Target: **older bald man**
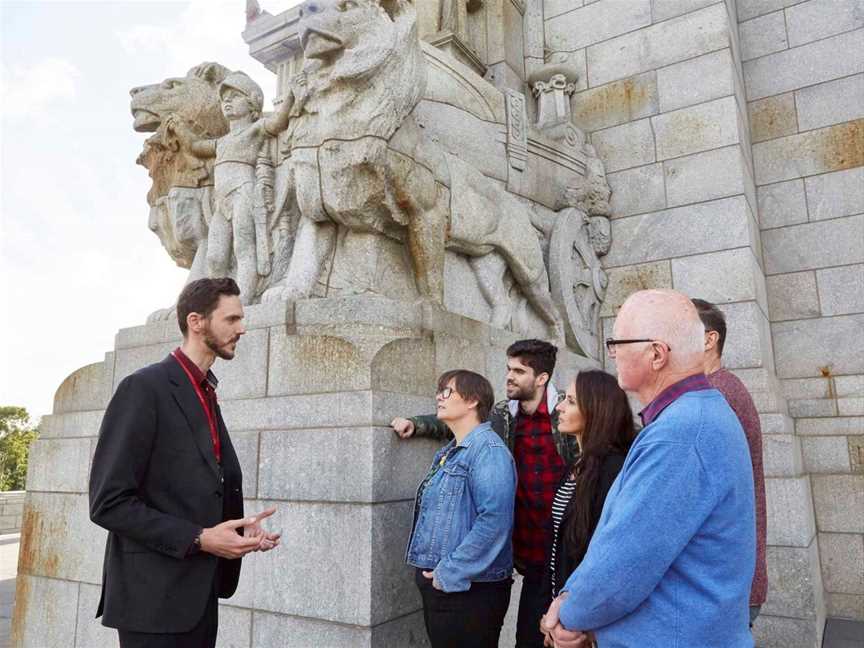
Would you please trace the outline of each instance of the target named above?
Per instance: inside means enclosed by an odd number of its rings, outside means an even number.
[[[607,497],[599,523],[585,557],[547,613],[544,624],[558,648],[590,645],[581,631],[593,631],[602,648],[643,646],[750,648],[754,642],[748,630],[748,602],[755,561],[755,526],[752,471],[747,443],[739,421],[721,394],[710,386],[703,373],[704,327],[691,301],[679,292],[654,290],[635,293],[623,305],[614,324],[614,337],[606,341],[608,353],[616,362],[620,387],[636,394],[645,407],[640,413],[644,425]]]

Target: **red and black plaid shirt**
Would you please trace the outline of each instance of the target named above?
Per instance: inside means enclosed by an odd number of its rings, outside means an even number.
[[[513,454],[517,470],[518,480],[516,495],[513,540],[514,561],[521,569],[534,570],[543,568],[546,560],[546,525],[551,516],[551,508],[555,493],[565,468],[565,463],[557,451],[551,431],[551,421],[544,394],[539,406],[533,415],[526,414],[520,410],[516,416],[514,447]]]

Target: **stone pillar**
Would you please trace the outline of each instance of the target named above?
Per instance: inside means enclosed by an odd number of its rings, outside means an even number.
[[[244,648],[330,646],[406,647],[427,645],[419,598],[404,557],[416,487],[439,443],[427,440],[399,441],[388,426],[394,416],[433,412],[436,378],[445,369],[466,368],[486,374],[502,398],[508,345],[522,336],[426,306],[364,296],[302,301],[286,311],[286,303],[247,307],[248,329],[232,362],[216,361],[221,407],[243,468],[247,512],[278,506],[267,528],[283,530],[283,545],[274,552],[246,557],[237,593],[220,607],[220,645]],[[33,446],[19,568],[14,646],[40,648],[116,646],[116,634],[101,627],[95,617],[106,533],[88,521],[87,471],[109,395],[123,377],[142,366],[162,359],[179,341],[174,321],[121,330],[106,361],[75,372],[57,391],[54,414],[44,419],[42,438]],[[562,351],[557,375],[561,384],[589,361]]]
[[[572,96],[573,123],[585,130],[604,163],[611,190],[613,248],[603,261],[611,280],[602,313],[608,337],[618,307],[635,289],[671,287],[718,304],[726,315],[729,329],[724,361],[750,388],[763,419],[768,519],[769,597],[755,630],[759,646],[819,646],[825,614],[810,482],[801,460],[801,449],[775,369],[775,347],[770,324],[763,251],[748,112],[735,1],[719,2],[596,2],[582,6],[546,1],[546,49],[568,53],[568,64],[582,68],[587,83]]]

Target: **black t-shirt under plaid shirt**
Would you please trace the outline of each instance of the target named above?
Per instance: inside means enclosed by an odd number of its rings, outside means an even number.
[[[551,431],[551,423],[545,393],[534,415],[529,415],[519,410],[516,418],[514,448],[513,454],[517,470],[518,480],[516,495],[513,539],[514,561],[521,569],[543,570],[546,560],[546,530],[555,493],[566,465],[558,452]]]

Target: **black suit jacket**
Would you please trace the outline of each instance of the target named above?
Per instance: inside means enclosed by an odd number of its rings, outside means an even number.
[[[241,468],[219,411],[217,417],[221,441],[222,464],[216,461],[207,418],[190,381],[176,360],[169,355],[165,360],[142,369],[121,381],[104,415],[90,476],[90,518],[109,531],[104,560],[102,594],[96,616],[103,615],[103,625],[138,632],[177,633],[190,631],[201,618],[214,585],[220,597],[230,597],[237,587],[241,560],[224,560],[205,553],[186,555],[200,529],[243,516]]]

